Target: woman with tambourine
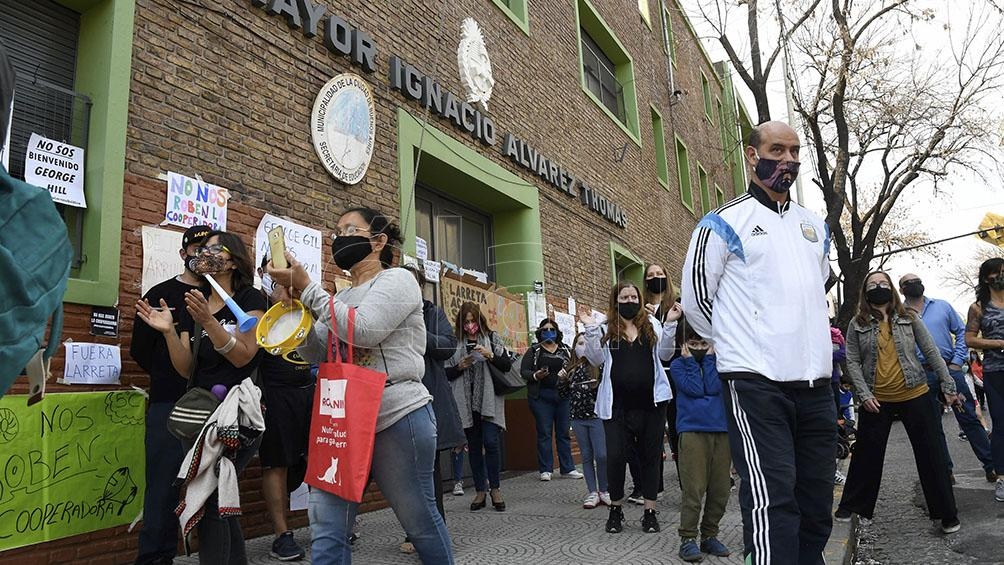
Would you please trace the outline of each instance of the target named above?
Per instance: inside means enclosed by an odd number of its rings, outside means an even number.
[[[336,266],[351,273],[352,287],[339,291],[333,298],[316,282],[311,281],[305,269],[287,253],[290,269],[275,269],[269,264],[268,272],[276,283],[289,287],[317,320],[298,351],[309,362],[318,363],[327,359],[328,332],[332,330],[342,342],[348,339],[349,309],[355,309],[353,356],[356,364],[386,374],[387,380],[377,415],[371,475],[395,513],[424,564],[453,564],[451,542],[434,500],[433,469],[436,447],[436,425],[431,403],[432,397],[422,383],[425,367],[423,356],[426,340],[421,291],[413,275],[401,268],[390,268],[394,255],[393,246],[401,245],[400,231],[385,215],[368,208],[353,208],[339,216],[331,248]],[[311,559],[314,564],[351,564],[350,533],[359,504],[317,488],[311,488],[308,507],[311,529]]]
[[[209,232],[195,256],[189,258],[190,270],[202,276],[211,276],[228,297],[213,288],[207,299],[203,291],[188,291],[185,296],[187,310],[200,330],[193,337],[186,331],[177,334],[173,328],[173,315],[164,301],[154,307],[144,301],[137,302],[137,315],[151,327],[163,333],[167,344],[171,361],[178,373],[190,379],[190,386],[212,391],[221,399],[233,388],[252,375],[259,363],[261,354],[253,332],[241,332],[239,316],[224,302],[230,297],[248,316],[261,317],[266,307],[265,297],[253,286],[254,268],[244,243],[237,235],[221,231]],[[218,563],[241,562],[246,561],[243,537],[237,515],[223,518],[219,514],[217,498],[215,492],[204,504],[205,513],[197,525],[200,542],[200,563]],[[238,474],[256,453],[261,435],[238,448],[233,458],[235,468]]]

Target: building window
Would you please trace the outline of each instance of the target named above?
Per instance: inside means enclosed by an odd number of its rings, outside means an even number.
[[[649,6],[649,0],[638,0],[638,6],[640,17],[647,27],[651,30],[652,28],[651,18]]]
[[[721,187],[716,183],[714,186],[716,196],[717,206],[721,206],[725,204],[726,200],[725,194]]]
[[[671,15],[668,8],[664,8],[662,12],[663,36],[664,50],[669,57],[674,65],[676,64],[676,52],[671,19]]]
[[[678,136],[675,140],[676,146],[676,157],[678,172],[678,178],[682,203],[692,212],[694,211],[692,188],[689,164],[689,156],[687,147]]]
[[[709,123],[713,123],[712,116],[712,110],[713,112],[711,89],[709,80],[706,74],[702,71],[700,74],[705,116]]]
[[[490,256],[492,249],[492,222],[490,216],[452,199],[443,196],[419,182],[415,196],[416,236],[426,240],[429,259],[448,262],[460,268],[485,273],[490,281],[495,281],[495,262]],[[431,285],[423,290],[429,300],[438,303],[438,286]]]
[[[711,198],[708,175],[706,171],[700,163],[698,163],[697,167],[699,182],[700,193],[701,197],[702,210],[705,214],[711,210]]]
[[[640,146],[639,121],[632,58],[588,0],[576,0],[581,68],[581,82],[584,92]]]
[[[632,252],[624,247],[612,241],[610,243],[610,252],[612,272],[612,281],[615,284],[621,281],[628,281],[632,282],[638,286],[638,288],[643,288],[644,274],[644,261]]]
[[[665,135],[662,116],[653,105],[651,111],[652,125],[656,158],[656,163],[657,177],[659,181],[664,187],[668,188],[669,173],[665,139]]]
[[[122,200],[135,0],[92,0],[88,2],[41,0],[26,3],[15,0],[0,0],[0,27],[17,74],[11,136],[11,173],[23,177],[26,142],[32,132],[85,148],[83,184],[87,208],[59,207],[67,226],[75,254],[64,301],[74,303],[113,306],[119,299],[119,268],[122,249],[121,242]]]
[[[529,26],[528,19],[527,0],[492,0],[496,6],[512,20],[525,34],[529,36]]]

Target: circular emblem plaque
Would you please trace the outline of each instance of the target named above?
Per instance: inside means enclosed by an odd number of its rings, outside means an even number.
[[[346,184],[356,184],[362,179],[366,172],[372,156],[375,136],[375,111],[372,94],[369,85],[358,75],[347,73],[337,75],[326,83],[315,99],[311,119],[312,140],[317,155],[328,172],[337,180]]]

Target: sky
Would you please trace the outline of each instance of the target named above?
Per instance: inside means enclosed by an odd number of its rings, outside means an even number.
[[[1004,183],[988,184],[972,175],[960,174],[942,182],[936,195],[932,185],[918,185],[906,190],[896,206],[909,206],[909,216],[928,233],[931,241],[942,239],[977,230],[985,213],[990,211],[1004,215]],[[959,289],[946,283],[943,276],[956,265],[970,265],[978,248],[987,245],[973,235],[934,246],[938,253],[937,257],[915,252],[896,254],[885,266],[894,279],[911,272],[920,276],[924,282],[927,296],[947,300],[964,316],[973,299],[972,292],[960,297]],[[915,36],[922,36],[923,49],[933,55],[949,46],[949,29],[961,29],[968,14],[950,13],[946,3],[920,0],[917,5],[932,9],[933,20],[915,26],[914,37],[904,37],[904,44],[912,47]],[[687,14],[713,61],[727,60],[727,56],[707,22],[703,21],[698,6],[698,1],[707,6],[711,0],[681,0]],[[768,88],[772,118],[789,121],[781,65],[775,65]],[[822,194],[811,181],[815,167],[802,167],[802,204],[822,215],[824,208]],[[745,7],[735,7],[735,3],[725,0],[716,0],[722,4],[728,3],[732,12],[729,18],[729,35],[737,44],[745,39]],[[764,12],[761,19],[761,50],[772,51],[778,35],[776,23],[767,20],[770,12]],[[735,75],[733,81],[750,114],[755,118],[756,112],[752,95],[739,76]],[[740,56],[749,52],[748,42]]]

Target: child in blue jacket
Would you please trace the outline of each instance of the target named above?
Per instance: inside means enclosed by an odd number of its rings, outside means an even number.
[[[702,561],[704,553],[717,556],[728,556],[730,551],[717,537],[721,520],[730,495],[730,468],[731,464],[722,384],[716,368],[716,357],[712,347],[685,322],[681,321],[683,344],[680,356],[672,362],[670,371],[677,389],[677,427],[679,434],[679,452],[678,463],[682,494],[679,534],[681,538],[679,557],[688,562]],[[697,539],[699,533],[701,541],[698,546]],[[704,501],[702,518],[702,498]]]

